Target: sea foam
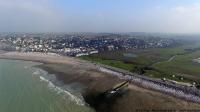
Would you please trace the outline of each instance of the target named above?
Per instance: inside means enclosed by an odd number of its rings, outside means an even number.
[[[56,80],[55,76],[52,74],[47,74],[49,73],[43,70],[38,68],[34,68],[35,70],[33,73],[33,75],[38,75],[41,81],[43,81],[47,83],[48,84],[48,88],[57,92],[57,94],[64,94],[64,96],[62,97],[66,98],[66,97],[70,99],[70,100],[75,102],[76,104],[84,106],[82,105],[85,105],[85,101],[84,103],[82,96],[80,96],[81,98],[78,97],[74,95],[69,91],[71,90],[67,90],[54,84],[52,81],[52,80]]]

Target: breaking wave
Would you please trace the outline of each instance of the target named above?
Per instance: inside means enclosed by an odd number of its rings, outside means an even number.
[[[85,103],[82,97],[83,96],[79,96],[79,97],[74,95],[69,91],[71,90],[67,90],[61,87],[54,84],[53,81],[54,83],[56,79],[54,75],[52,74],[47,74],[49,73],[43,70],[38,68],[33,68],[35,69],[33,73],[31,74],[36,75],[38,75],[40,79],[40,81],[43,81],[47,83],[48,84],[48,88],[57,92],[57,94],[61,94],[65,95],[62,97],[66,98],[66,97],[70,99],[70,100],[75,102],[76,104],[84,106],[82,105],[85,105]]]

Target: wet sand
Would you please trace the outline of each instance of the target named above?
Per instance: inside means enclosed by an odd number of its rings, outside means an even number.
[[[93,97],[111,88],[115,85],[124,81],[119,78],[109,74],[100,72],[94,64],[84,61],[73,58],[65,57],[60,56],[51,54],[31,53],[23,53],[12,52],[0,54],[0,58],[7,59],[14,59],[30,61],[34,61],[44,63],[38,66],[39,67],[51,73],[56,75],[57,79],[61,81],[65,84],[70,84],[76,82],[78,82],[84,85],[85,89],[82,93],[84,97],[86,102],[90,103],[94,102]],[[200,109],[200,105],[184,101],[164,94],[150,90],[149,90],[130,84],[126,92],[109,101],[104,102],[96,107],[93,107],[99,112],[134,112],[134,111],[147,109],[149,110],[153,109],[157,110],[162,109],[169,110],[174,109],[178,110],[185,109]]]

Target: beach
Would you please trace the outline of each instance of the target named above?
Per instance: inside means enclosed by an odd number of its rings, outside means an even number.
[[[28,61],[14,60],[0,59],[0,91],[1,89],[0,96],[0,112],[94,112],[92,108],[86,105],[85,105],[84,101],[79,92],[72,89],[71,88],[75,86],[73,85],[59,85],[58,87],[58,82],[54,82],[56,81],[56,78],[52,75],[54,74],[49,74],[45,71],[41,69],[34,67],[35,66],[40,64],[40,63]],[[76,87],[78,88],[78,84]]]
[[[82,90],[82,94],[86,102],[93,99],[91,96],[94,96],[100,93],[104,92],[119,83],[120,83],[126,80],[117,76],[107,72],[103,72],[99,70],[99,65],[85,61],[70,57],[66,57],[55,54],[33,53],[6,52],[8,53],[1,53],[0,56],[1,59],[10,59],[19,60],[32,61],[44,63],[36,66],[50,73],[55,75],[57,79],[65,84],[79,83],[83,85],[84,90]],[[137,110],[148,109],[164,109],[168,110],[173,109],[179,110],[184,109],[199,109],[200,105],[170,96],[163,93],[142,87],[137,84],[131,83],[129,86],[127,91],[122,95],[118,97],[112,101],[102,103],[99,107],[95,107],[96,111],[101,112],[121,112],[122,110],[125,112],[132,112]]]

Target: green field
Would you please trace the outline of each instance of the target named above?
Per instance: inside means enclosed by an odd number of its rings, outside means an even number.
[[[188,44],[180,45],[175,47],[167,48],[157,48],[138,50],[120,51],[116,51],[102,52],[98,54],[88,55],[90,56],[85,56],[79,57],[82,59],[111,66],[127,70],[131,72],[135,72],[139,74],[144,75],[155,78],[166,78],[172,80],[183,82],[190,82],[190,83],[194,81],[199,82],[200,80],[200,64],[192,61],[192,59],[199,58],[200,58],[200,43],[196,43],[194,44]],[[128,56],[126,55],[128,52]],[[131,58],[131,54],[133,55]],[[169,59],[172,58],[171,60]]]

